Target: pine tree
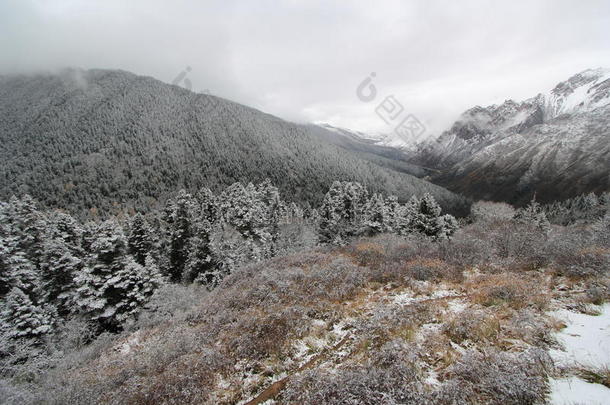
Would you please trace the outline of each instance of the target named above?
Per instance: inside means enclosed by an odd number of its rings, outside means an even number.
[[[360,184],[356,183],[335,181],[325,196],[319,212],[320,218],[318,225],[318,232],[319,238],[322,243],[342,244],[349,238],[357,234],[361,227],[363,219],[363,213],[367,199],[367,192]]]
[[[385,216],[384,221],[386,229],[386,232],[391,232],[398,233],[398,220],[400,209],[400,205],[396,196],[390,195],[385,200],[386,205],[385,210]]]
[[[44,236],[45,240],[52,239],[60,239],[72,253],[77,256],[82,256],[82,246],[83,230],[81,225],[70,215],[59,211],[55,211],[50,213],[47,220],[48,224]]]
[[[9,223],[7,228],[16,239],[17,243],[17,249],[22,252],[26,257],[34,266],[38,266],[38,262],[41,253],[43,236],[45,232],[46,225],[41,214],[37,209],[35,201],[28,195],[24,195],[21,199],[12,196],[8,205],[8,217]]]
[[[343,241],[341,237],[344,226],[344,192],[341,182],[335,181],[325,196],[319,211],[320,220],[319,218],[318,230],[319,238],[322,243],[326,243],[341,244]]]
[[[281,216],[281,209],[282,203],[277,189],[268,180],[256,186],[251,183],[244,187],[241,183],[236,183],[227,188],[221,195],[219,205],[222,213],[224,225],[232,227],[240,233],[251,252],[251,260],[259,260],[274,255],[277,238],[279,234],[279,223]]]
[[[588,221],[593,220],[599,217],[599,201],[597,197],[594,193],[590,193],[582,196],[580,203],[581,219],[588,220]]]
[[[31,300],[29,296],[18,287],[14,287],[6,296],[0,314],[0,330],[12,338],[35,338],[40,337],[52,331],[54,323],[54,317],[52,312],[49,308],[38,305]]]
[[[214,271],[217,265],[211,246],[211,229],[212,225],[203,220],[201,220],[196,223],[194,231],[195,236],[192,237],[190,241],[189,254],[182,277],[182,281],[186,283],[190,283],[196,280],[203,284],[210,284],[212,281],[211,275]]]
[[[61,239],[50,239],[44,243],[42,256],[41,260],[40,271],[42,286],[42,296],[44,301],[56,307],[57,311],[60,316],[67,316],[71,311],[74,304],[74,298],[76,287],[75,279],[82,266],[82,262],[79,258],[75,257],[65,244]]]
[[[220,206],[224,222],[237,230],[244,238],[249,239],[254,238],[260,221],[262,221],[265,214],[264,209],[260,207],[256,198],[256,188],[251,182],[245,187],[240,183],[234,183],[223,192],[220,199]]]
[[[4,236],[0,235],[0,298],[4,297],[12,288],[12,281],[11,266],[12,253],[11,244],[8,239]]]
[[[362,226],[362,233],[370,236],[373,235],[385,232],[388,230],[388,221],[389,217],[386,204],[381,194],[376,193],[371,196],[366,205],[364,212],[364,218]]]
[[[276,252],[276,245],[279,234],[279,224],[281,216],[281,212],[282,202],[277,188],[271,184],[270,180],[266,179],[263,183],[259,184],[256,188],[256,200],[258,205],[263,213],[255,231],[259,242],[262,246],[262,249],[266,258],[273,256]]]
[[[419,205],[413,219],[413,226],[416,231],[425,235],[433,237],[437,235],[438,231],[438,219],[441,213],[441,209],[431,194],[425,194],[419,202]]]
[[[193,235],[192,228],[192,222],[194,206],[194,202],[192,196],[183,190],[181,190],[173,201],[168,205],[167,214],[167,221],[169,224],[169,264],[168,275],[171,282],[179,282],[182,278],[189,253],[190,240]]]
[[[41,285],[37,270],[33,263],[29,260],[24,252],[19,249],[19,243],[18,238],[8,236],[2,240],[2,257],[1,259],[3,268],[3,291],[10,290],[15,287],[27,294],[33,297],[39,297]]]
[[[202,188],[197,194],[196,198],[198,202],[199,206],[199,217],[204,220],[211,224],[217,223],[220,219],[221,215],[219,211],[219,202],[217,196],[208,188]]]
[[[133,255],[137,263],[144,266],[146,257],[153,251],[154,245],[152,236],[152,232],[149,225],[144,216],[138,213],[132,219],[129,228],[128,243],[129,253]]]
[[[447,239],[451,237],[455,233],[459,227],[457,220],[452,215],[446,214],[439,217],[437,221],[437,232],[434,239]]]
[[[515,220],[520,223],[527,224],[537,227],[544,231],[548,231],[550,228],[550,224],[547,218],[545,213],[539,203],[537,203],[534,197],[527,206],[518,210],[515,216]]]
[[[395,232],[400,235],[405,236],[414,232],[416,232],[415,223],[415,217],[418,212],[420,204],[420,200],[416,196],[412,196],[405,205],[398,207],[396,216],[395,221]]]
[[[139,311],[142,305],[154,291],[160,280],[156,266],[149,260],[152,268],[145,268],[134,260],[132,256],[127,254],[127,242],[122,230],[116,220],[107,220],[99,226],[95,239],[91,243],[91,253],[86,266],[76,279],[79,285],[76,294],[78,311],[83,314],[89,319],[97,322],[101,329],[113,331],[119,330],[122,323],[127,319]]]

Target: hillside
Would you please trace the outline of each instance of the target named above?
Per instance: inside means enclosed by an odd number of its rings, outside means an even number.
[[[78,336],[86,327],[77,323],[66,325],[60,339],[45,358],[7,367],[20,384],[4,391],[8,403],[135,404],[261,404],[271,399],[280,404],[488,404],[521,405],[564,404],[564,398],[602,401],[609,393],[607,342],[604,337],[610,327],[608,299],[609,216],[592,226],[554,227],[550,230],[502,217],[502,206],[486,205],[485,215],[458,231],[452,239],[434,243],[414,235],[406,238],[386,235],[358,240],[342,248],[320,247],[242,267],[223,280],[211,293],[197,286],[167,285],[156,292],[139,318],[120,335],[103,335],[87,346]]]
[[[432,178],[434,182],[477,199],[489,199],[524,204],[535,194],[539,201],[547,202],[569,198],[588,192],[601,192],[610,190],[610,117],[610,71],[599,69],[584,71],[559,84],[549,92],[521,102],[509,100],[498,106],[475,107],[465,112],[455,124],[435,141],[422,146],[411,161],[438,169],[442,173]]]
[[[484,107],[476,106],[464,112],[454,124],[437,138],[409,145],[397,139],[389,138],[376,143],[380,147],[390,143],[403,153],[399,161],[406,161],[423,170],[432,182],[475,199],[504,201],[520,205],[529,202],[534,194],[541,203],[562,200],[591,192],[599,193],[610,190],[610,71],[605,69],[590,69],[577,74],[558,84],[551,90],[521,102],[507,99],[503,104]],[[421,172],[411,171],[416,175],[423,177]]]
[[[372,190],[396,195],[402,200],[429,192],[447,209],[458,212],[465,204],[463,199],[446,190],[399,171],[390,169],[324,140],[309,129],[215,96],[199,94],[149,78],[121,71],[93,70],[88,71],[68,70],[58,75],[8,76],[0,78],[0,157],[3,162],[0,172],[0,198],[28,193],[48,207],[59,207],[92,214],[115,212],[125,209],[147,210],[181,187],[193,191],[205,186],[215,190],[238,181],[255,182],[268,178],[293,201],[317,204],[334,179],[359,181]]]

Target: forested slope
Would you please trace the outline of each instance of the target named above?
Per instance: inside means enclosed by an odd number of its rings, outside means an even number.
[[[267,177],[287,196],[294,201],[316,203],[335,179],[358,181],[373,191],[397,195],[402,201],[414,194],[431,193],[444,208],[454,212],[465,204],[462,199],[444,189],[404,173],[381,167],[310,133],[306,128],[215,96],[198,94],[148,78],[121,71],[94,70],[86,71],[69,70],[56,75],[10,76],[0,78],[0,157],[3,163],[0,169],[0,197],[7,198],[14,194],[29,193],[46,206],[66,208],[83,213],[112,212],[124,209],[148,210],[169,193],[181,188],[193,191],[205,186],[215,190],[235,182],[261,181]]]

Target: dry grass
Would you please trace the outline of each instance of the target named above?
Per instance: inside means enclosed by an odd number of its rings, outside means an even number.
[[[379,266],[385,259],[386,251],[380,244],[369,241],[362,241],[350,246],[346,249],[349,255],[361,266]]]
[[[576,257],[563,262],[555,251],[540,259],[540,242],[532,242],[534,236],[510,236],[507,224],[493,224],[488,238],[487,230],[476,224],[459,231],[453,241],[436,242],[382,235],[336,249],[322,248],[271,260],[240,269],[226,278],[216,290],[202,295],[190,310],[184,310],[184,302],[173,304],[181,309],[169,319],[142,319],[140,344],[128,355],[106,349],[48,380],[47,386],[56,386],[57,403],[94,403],[101,401],[116,403],[234,403],[255,396],[282,373],[292,374],[298,367],[296,340],[310,344],[308,355],[319,353],[338,339],[331,330],[339,321],[348,323],[350,341],[342,349],[345,354],[332,362],[296,376],[282,400],[297,403],[334,403],[323,395],[344,395],[355,400],[360,394],[378,398],[396,394],[395,399],[410,403],[488,403],[493,394],[500,403],[536,403],[546,388],[543,371],[529,360],[541,357],[524,349],[551,345],[551,332],[561,327],[561,323],[544,317],[551,297],[550,286],[558,280],[566,280],[565,299],[574,300],[573,290],[580,289],[582,302],[598,303],[608,299],[608,282],[597,270],[586,277],[560,277],[552,270],[524,271],[550,260],[554,269],[573,265],[602,266],[608,252],[606,248],[574,249]],[[397,293],[419,300],[442,289],[466,295],[470,301],[464,310],[449,307],[444,299],[429,302],[393,301]],[[421,383],[422,373],[414,364],[440,372],[441,386],[433,393]],[[607,381],[607,370],[592,370],[589,378]],[[470,274],[465,281],[463,270],[477,267],[484,275]],[[421,397],[421,402],[412,402],[408,394]],[[494,377],[503,379],[496,388]],[[397,380],[392,373],[405,377]]]
[[[466,286],[472,297],[473,302],[477,303],[484,306],[506,306],[516,309],[527,307],[543,310],[547,308],[550,300],[550,296],[547,280],[543,279],[538,275],[533,276],[529,276],[523,273],[518,275],[514,273],[501,273],[503,274],[487,275],[477,277],[473,280],[469,281]]]
[[[404,271],[408,276],[420,281],[437,281],[445,280],[458,283],[464,280],[463,272],[457,268],[439,259],[425,258],[418,258],[408,261],[404,266]]]
[[[608,366],[598,368],[594,369],[588,368],[581,368],[577,370],[577,375],[584,380],[592,383],[601,384],[609,388],[610,388],[610,367]]]
[[[446,322],[443,328],[443,332],[453,341],[457,343],[461,343],[465,341],[469,341],[475,343],[495,342],[500,334],[500,321],[497,316],[485,312],[480,310],[471,310],[464,313],[456,314]]]

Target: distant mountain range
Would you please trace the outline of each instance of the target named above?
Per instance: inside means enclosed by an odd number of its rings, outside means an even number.
[[[506,201],[520,205],[530,200],[535,193],[539,201],[545,202],[564,199],[586,192],[610,191],[610,69],[585,70],[556,85],[552,90],[521,102],[508,100],[502,104],[485,107],[476,106],[464,112],[456,122],[436,139],[413,145],[399,145],[407,162],[428,169],[431,181],[473,198]],[[383,145],[385,141],[379,140],[375,146]]]
[[[0,77],[0,199],[6,199],[15,194],[29,193],[46,206],[65,208],[95,215],[125,210],[147,210],[182,187],[193,192],[205,186],[216,190],[237,181],[258,182],[268,178],[279,188],[287,200],[318,204],[334,180],[358,181],[374,192],[393,194],[404,200],[415,194],[432,193],[444,208],[455,213],[465,212],[468,203],[464,198],[412,175],[422,175],[417,167],[406,162],[406,157],[398,150],[372,145],[362,148],[359,140],[340,141],[334,129],[321,126],[296,124],[218,97],[196,93],[146,77],[122,71],[100,70],[67,70],[59,74]]]

